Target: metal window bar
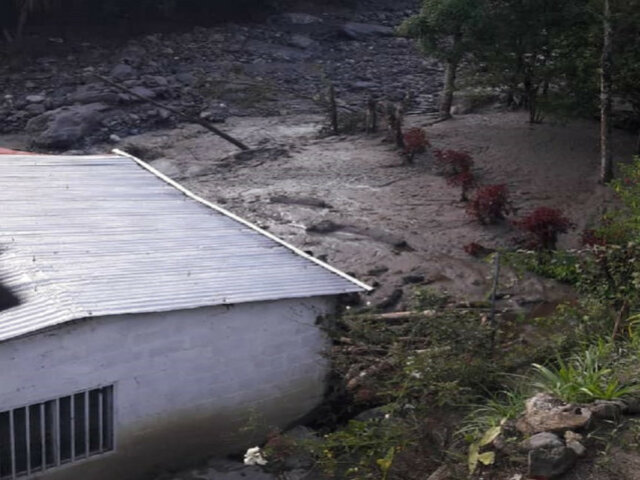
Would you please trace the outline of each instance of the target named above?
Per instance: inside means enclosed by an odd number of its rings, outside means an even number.
[[[25,424],[26,458],[26,467],[27,475],[30,475],[31,471],[31,448],[30,425],[30,410],[29,406],[25,406]]]
[[[70,395],[69,435],[64,439],[61,424],[61,398],[0,412],[0,414],[8,414],[9,445],[0,444],[0,449],[8,449],[10,453],[10,466],[2,466],[11,472],[0,470],[0,480],[14,480],[25,475],[30,476],[34,470],[42,472],[61,465],[61,446],[70,441],[71,462],[104,453],[113,449],[114,424],[113,387],[109,386],[80,392],[83,400],[84,417],[80,420],[75,414],[75,395]],[[17,462],[19,445],[16,433],[18,427],[24,428],[24,445],[25,451],[20,453],[26,460],[26,469],[17,472]],[[76,422],[80,422],[77,429],[84,431],[84,452],[77,454],[75,441]],[[40,443],[39,459],[33,456],[32,447],[32,428],[34,432],[35,441]],[[16,410],[24,409],[24,423],[16,421]],[[91,408],[90,399],[92,394],[97,395],[97,412]],[[91,429],[91,418],[97,418],[98,427],[94,434]],[[30,413],[32,407],[38,411],[37,419]],[[99,445],[97,450],[90,450],[93,441]],[[48,462],[49,455],[53,458],[53,463]],[[39,433],[39,440],[35,434]],[[50,422],[46,419],[50,416]]]

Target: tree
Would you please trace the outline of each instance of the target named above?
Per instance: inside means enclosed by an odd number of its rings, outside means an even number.
[[[612,129],[611,124],[612,102],[613,55],[612,34],[612,20],[610,0],[603,0],[603,41],[601,65],[601,118],[600,150],[601,164],[600,179],[601,183],[608,183],[613,177],[613,167],[611,145],[611,141]]]
[[[445,63],[445,70],[444,86],[439,109],[442,116],[446,118],[450,116],[450,112],[454,95],[458,68],[465,55],[473,51],[481,34],[484,15],[484,0],[423,0],[422,7],[419,14],[410,18],[403,23],[399,30],[401,34],[417,39],[418,44],[425,53],[431,55]]]
[[[570,83],[565,74],[574,65],[576,53],[581,50],[576,48],[576,42],[583,48],[591,20],[586,7],[588,0],[489,0],[487,22],[491,36],[478,56],[485,66],[495,85],[507,86],[516,104],[528,108],[530,123],[540,122],[540,101],[542,96],[546,101],[553,94],[565,91]]]

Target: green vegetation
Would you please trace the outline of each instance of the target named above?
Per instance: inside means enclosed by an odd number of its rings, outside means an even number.
[[[349,417],[365,410],[364,417],[327,427],[326,434],[303,446],[319,469],[340,479],[423,479],[442,463],[448,463],[464,478],[492,468],[508,470],[519,461],[505,454],[524,438],[514,427],[527,399],[537,392],[546,392],[567,403],[589,403],[599,400],[619,400],[640,396],[640,292],[640,250],[631,239],[637,236],[640,217],[638,182],[640,161],[625,169],[625,177],[614,185],[622,201],[622,208],[608,216],[605,223],[595,229],[598,243],[573,252],[548,250],[507,252],[502,255],[512,267],[532,271],[576,285],[578,300],[561,306],[550,317],[534,319],[499,314],[494,322],[488,321],[488,310],[482,305],[464,309],[454,306],[448,297],[426,287],[414,290],[413,313],[392,318],[369,312],[338,317],[330,330],[334,343],[332,357],[336,378],[341,379],[342,397],[350,407]],[[615,432],[624,432],[625,438],[636,438],[637,426],[617,426],[613,421],[589,434],[589,444],[604,449],[615,440]],[[631,232],[620,236],[618,231]]]

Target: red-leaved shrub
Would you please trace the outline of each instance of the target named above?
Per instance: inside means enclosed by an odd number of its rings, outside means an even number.
[[[513,211],[512,205],[509,198],[509,192],[505,184],[502,184],[479,187],[476,191],[474,196],[467,207],[467,213],[475,218],[482,224],[494,224],[503,219]]]
[[[436,160],[444,170],[445,176],[449,177],[470,171],[473,165],[473,160],[470,154],[461,151],[451,150],[437,150],[435,153]]]
[[[419,153],[423,153],[430,144],[427,139],[424,130],[416,127],[408,130],[403,134],[404,144],[404,153],[409,163],[413,161],[414,156]]]
[[[561,210],[547,207],[539,207],[528,215],[521,219],[513,222],[515,226],[524,232],[526,236],[524,240],[526,247],[537,250],[555,250],[559,234],[566,233],[575,225],[565,216]]]
[[[468,201],[468,192],[476,186],[476,181],[475,177],[471,171],[465,171],[458,174],[451,176],[447,178],[447,183],[452,186],[457,186],[461,188],[461,201],[465,202]]]

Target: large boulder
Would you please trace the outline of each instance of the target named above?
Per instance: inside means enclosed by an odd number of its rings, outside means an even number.
[[[547,449],[537,449],[529,451],[528,462],[528,478],[534,478],[540,480],[546,480],[558,477],[570,469],[575,463],[578,455],[570,448],[563,446],[559,446]]]
[[[516,422],[516,428],[523,433],[529,435],[545,432],[563,433],[569,430],[574,430],[584,428],[590,423],[592,415],[589,409],[578,406],[568,404],[564,404],[548,394],[541,393],[529,399],[526,403],[526,410],[523,416]]]
[[[380,25],[350,22],[343,25],[340,30],[341,34],[352,40],[364,40],[371,37],[392,36],[394,35],[394,30],[393,28]]]
[[[91,103],[91,104],[63,107],[46,112],[33,118],[27,123],[26,131],[34,135],[33,142],[38,147],[64,149],[69,148],[98,128],[104,117],[104,113],[109,107],[101,103]]]

